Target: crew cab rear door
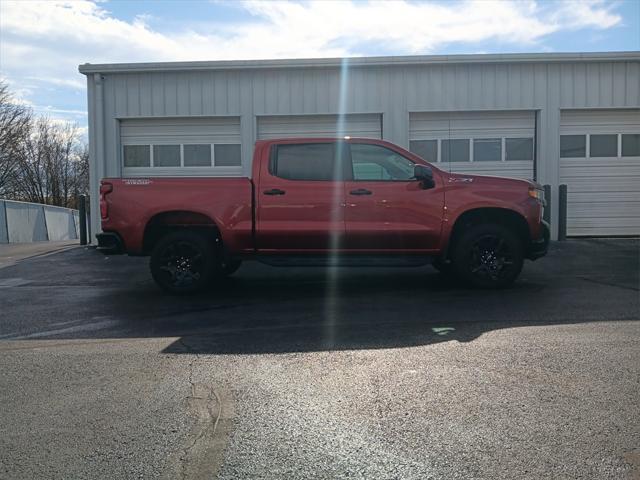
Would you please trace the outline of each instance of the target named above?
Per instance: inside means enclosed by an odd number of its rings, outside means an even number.
[[[343,171],[345,166],[342,153],[344,148],[342,142],[317,140],[302,142],[289,141],[271,146],[269,162],[263,163],[256,192],[256,245],[259,252],[298,253],[323,253],[340,248],[345,236]]]
[[[397,253],[402,250],[404,253],[435,252],[439,246],[442,224],[444,201],[444,193],[441,178],[435,178],[435,188],[424,189],[422,183],[414,178],[414,161],[385,145],[350,142],[348,163],[351,167],[345,185],[346,202],[345,219],[347,232],[345,245],[347,249],[377,253]]]

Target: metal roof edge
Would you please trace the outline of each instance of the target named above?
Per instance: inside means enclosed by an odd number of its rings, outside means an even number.
[[[410,65],[445,64],[500,63],[526,63],[583,62],[606,61],[640,61],[640,51],[622,51],[618,52],[551,53],[501,54],[429,55],[425,56],[388,56],[366,57],[329,58],[280,59],[258,60],[202,61],[133,63],[97,64],[84,63],[77,68],[81,74],[103,73],[120,73],[235,69],[235,70],[252,69],[341,67],[345,62],[351,67]]]

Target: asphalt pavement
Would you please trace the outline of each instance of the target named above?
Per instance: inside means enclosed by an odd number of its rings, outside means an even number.
[[[401,479],[510,478],[640,478],[640,241],[631,239],[585,239],[553,244],[548,257],[528,263],[514,288],[498,292],[470,290],[444,278],[430,268],[290,269],[247,263],[231,278],[196,297],[163,296],[150,279],[145,258],[105,257],[89,247],[23,260],[0,271],[0,478],[396,478]]]

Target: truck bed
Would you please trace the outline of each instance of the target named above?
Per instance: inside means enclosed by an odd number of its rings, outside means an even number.
[[[102,219],[103,232],[117,232],[121,238],[126,239],[126,251],[131,254],[144,254],[143,239],[146,227],[153,224],[158,215],[171,216],[172,223],[190,225],[204,225],[212,219],[224,236],[224,242],[227,247],[237,252],[251,252],[253,248],[252,235],[253,226],[252,197],[252,181],[245,177],[222,178],[200,177],[174,177],[170,178],[107,178],[102,181],[102,185],[111,185],[112,191],[105,196],[107,217]]]

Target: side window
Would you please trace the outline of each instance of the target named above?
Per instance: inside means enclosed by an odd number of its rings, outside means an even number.
[[[275,158],[271,166],[271,173],[280,178],[292,180],[329,181],[336,177],[334,170],[334,155],[335,145],[332,143],[318,143],[316,144],[288,144],[278,145],[275,152]]]
[[[414,176],[414,163],[402,156],[382,146],[366,144],[350,144],[353,173],[353,179],[357,181],[405,181],[412,180]]]

